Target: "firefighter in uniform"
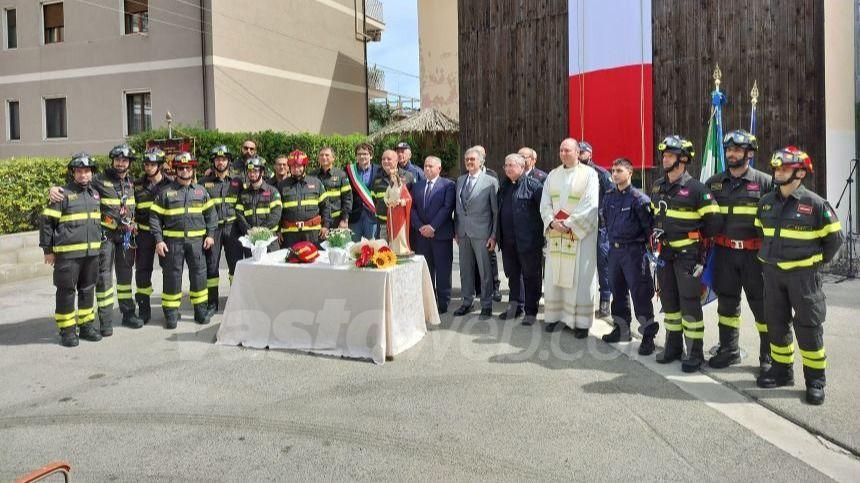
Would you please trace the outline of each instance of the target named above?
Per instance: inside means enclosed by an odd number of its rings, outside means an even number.
[[[318,156],[319,170],[312,174],[322,182],[326,191],[324,196],[328,203],[331,219],[328,228],[349,228],[349,215],[352,210],[352,195],[350,182],[345,172],[339,168],[333,166],[334,154],[332,147],[323,147],[319,152]]]
[[[262,180],[265,173],[265,161],[261,158],[256,156],[248,159],[247,172],[248,186],[240,193],[236,206],[236,237],[245,236],[252,227],[266,227],[277,233],[281,218],[282,202],[278,189]],[[277,250],[277,241],[269,246],[269,251]],[[243,249],[246,258],[251,256],[249,249]]]
[[[208,309],[210,317],[216,313],[219,307],[219,300],[220,262],[223,249],[228,268],[228,276],[231,283],[235,270],[236,263],[242,258],[242,250],[235,228],[236,215],[235,208],[239,194],[244,187],[243,175],[239,174],[233,175],[229,173],[232,162],[232,155],[226,146],[220,145],[210,150],[211,173],[200,180],[200,184],[206,189],[215,208],[218,220],[218,225],[213,236],[214,243],[211,248],[205,251],[207,271]]]
[[[135,201],[132,180],[128,172],[132,161],[136,160],[136,153],[129,145],[123,144],[114,147],[109,153],[112,166],[102,174],[94,175],[91,184],[99,193],[101,201],[103,240],[100,250],[99,271],[96,289],[96,301],[101,335],[107,337],[113,335],[113,309],[115,292],[123,315],[122,324],[134,328],[143,327],[143,321],[135,315],[135,305],[132,295],[132,267],[134,263],[134,221]],[[53,187],[50,191],[51,202],[61,201],[63,188]],[[113,273],[115,267],[117,283],[115,288],[113,282]]]
[[[694,372],[700,369],[704,359],[703,350],[704,323],[700,296],[701,292],[700,278],[704,267],[704,241],[718,232],[722,221],[717,203],[706,187],[687,173],[686,167],[694,156],[692,142],[673,134],[665,139],[658,146],[665,175],[654,182],[651,193],[652,210],[655,222],[651,237],[651,243],[659,253],[657,276],[661,303],[665,314],[666,343],[664,350],[656,356],[657,363],[668,363],[681,359],[683,372]]]
[[[713,273],[713,287],[718,299],[719,350],[709,361],[708,366],[718,369],[740,363],[741,357],[738,345],[741,307],[741,287],[746,295],[747,301],[754,316],[760,339],[759,361],[761,373],[765,372],[770,366],[767,327],[764,321],[764,291],[761,265],[757,258],[757,252],[761,245],[761,240],[754,223],[758,201],[773,188],[771,176],[749,166],[750,160],[758,148],[756,137],[744,130],[735,130],[725,136],[723,142],[727,167],[725,172],[716,174],[705,182],[719,205],[723,220],[722,230],[714,236]]]
[[[330,223],[330,217],[329,206],[324,196],[326,189],[318,178],[305,175],[305,170],[309,159],[303,151],[295,150],[288,155],[288,165],[290,169],[290,177],[281,183],[279,187],[283,206],[281,220],[281,247],[288,248],[299,241],[319,242],[321,237],[326,237]]]
[[[612,294],[610,279],[608,272],[610,248],[603,211],[605,195],[610,192],[613,186],[609,172],[601,166],[597,165],[593,158],[593,148],[588,142],[582,141],[579,144],[580,153],[579,160],[594,169],[598,173],[599,185],[599,207],[597,261],[597,267],[600,301],[596,316],[600,318],[608,318],[610,314],[610,301]]]
[[[163,173],[162,168],[165,161],[165,153],[158,148],[151,148],[143,154],[143,168],[145,176],[134,182],[134,189],[136,205],[135,218],[137,229],[137,248],[135,256],[135,280],[137,288],[135,297],[138,307],[138,313],[144,324],[148,323],[151,318],[151,308],[150,299],[153,292],[152,285],[152,276],[155,254],[155,241],[151,234],[149,225],[150,209],[155,199],[162,190],[173,181]]]
[[[105,173],[94,176],[93,186],[100,192],[102,207],[102,226],[105,239],[102,244],[99,266],[99,275],[96,287],[96,296],[101,334],[106,337],[112,335],[112,316],[114,301],[113,271],[115,266],[116,276],[116,294],[122,315],[122,325],[137,328],[142,327],[143,321],[135,315],[135,304],[132,293],[132,269],[135,257],[133,240],[135,200],[132,180],[128,173],[131,163],[137,159],[135,151],[128,145],[124,144],[114,147],[109,154],[112,165]]]
[[[602,212],[605,223],[610,250],[608,260],[608,275],[612,293],[611,313],[615,326],[611,333],[603,336],[602,340],[608,343],[627,342],[631,340],[630,327],[632,320],[628,294],[632,300],[642,340],[638,351],[640,355],[651,355],[655,349],[654,340],[660,326],[654,321],[654,310],[652,302],[654,287],[646,246],[653,222],[650,199],[630,184],[634,168],[627,158],[620,158],[614,161],[612,168],[613,187],[605,194]]]
[[[44,211],[39,244],[43,250],[45,263],[54,266],[53,282],[56,287],[56,298],[55,319],[60,332],[62,346],[69,347],[78,346],[77,325],[80,329],[80,338],[91,341],[98,341],[103,338],[94,326],[94,289],[97,277],[102,234],[100,224],[101,213],[100,196],[91,184],[95,163],[85,152],[74,155],[68,165],[71,181],[63,188],[62,201],[56,202],[52,201]],[[77,310],[75,310],[75,298],[77,294]]]
[[[826,355],[823,340],[823,324],[827,313],[819,267],[833,259],[843,242],[840,222],[828,202],[801,184],[804,178],[813,174],[813,163],[807,154],[792,145],[774,153],[771,162],[774,173],[773,182],[779,188],[764,196],[759,202],[755,222],[762,232],[763,241],[758,255],[763,263],[765,307],[765,320],[768,326],[772,363],[772,367],[757,378],[757,386],[765,388],[794,385],[793,366],[795,348],[791,328],[793,326],[802,361],[806,388],[806,401],[816,406],[824,402]]]
[[[194,308],[194,321],[200,324],[207,324],[210,318],[207,305],[208,295],[206,284],[206,266],[204,252],[212,247],[217,226],[217,214],[208,192],[203,186],[193,182],[195,162],[189,153],[183,152],[175,157],[172,164],[176,175],[176,179],[158,195],[151,208],[150,221],[151,232],[156,242],[156,252],[159,256],[164,278],[162,302],[165,318],[165,328],[173,330],[177,326],[182,295],[182,279],[183,265],[187,263],[189,271],[190,290],[189,295]]]

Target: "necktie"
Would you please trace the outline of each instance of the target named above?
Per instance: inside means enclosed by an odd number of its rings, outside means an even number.
[[[430,195],[431,194],[433,181],[428,181],[424,196],[424,206],[426,207],[428,203]]]
[[[474,177],[470,176],[467,179],[461,194],[462,201],[464,202],[468,200],[474,187],[475,181]]]

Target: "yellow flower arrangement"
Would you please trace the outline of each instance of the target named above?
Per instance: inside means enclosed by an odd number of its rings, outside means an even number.
[[[389,247],[382,247],[374,252],[371,258],[371,262],[377,269],[387,269],[396,266],[397,262],[397,256]]]

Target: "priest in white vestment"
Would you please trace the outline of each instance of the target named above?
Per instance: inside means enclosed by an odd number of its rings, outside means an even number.
[[[540,206],[540,210],[546,232],[547,246],[545,252],[544,290],[546,330],[552,332],[569,326],[577,338],[586,338],[593,322],[597,289],[596,263],[597,255],[599,181],[596,170],[579,162],[577,140],[569,138],[561,142],[559,154],[562,165],[552,170],[545,180]]]

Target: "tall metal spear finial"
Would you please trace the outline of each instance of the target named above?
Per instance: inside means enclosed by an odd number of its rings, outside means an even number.
[[[757,104],[759,95],[759,90],[757,86],[757,80],[754,80],[754,85],[750,93],[751,99],[751,103],[754,108]]]
[[[719,91],[720,87],[722,74],[718,64],[717,63],[713,73],[713,77],[715,86],[715,90]]]

